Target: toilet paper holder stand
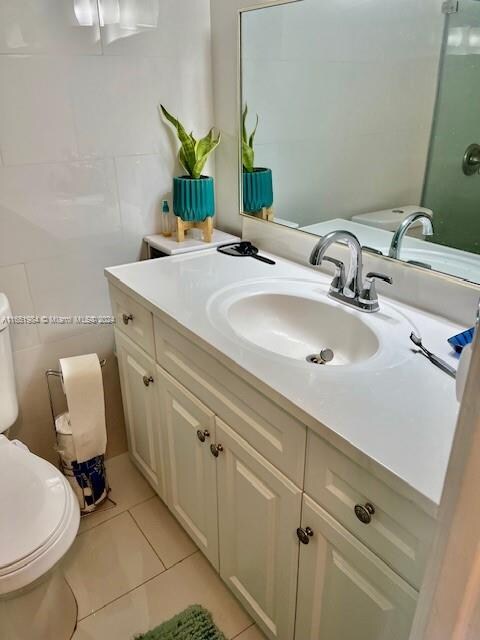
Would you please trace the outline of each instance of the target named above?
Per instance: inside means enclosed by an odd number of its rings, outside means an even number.
[[[55,408],[54,398],[50,382],[52,378],[60,379],[63,383],[63,376],[61,370],[49,369],[45,371],[45,374],[50,406],[53,428],[56,442],[58,443],[56,424],[56,420],[61,412],[57,414]],[[107,510],[116,507],[117,503],[110,497],[110,488],[109,486],[106,497],[103,501],[103,503],[108,502],[110,505],[101,510]],[[82,513],[81,517],[83,518],[95,512],[95,509],[90,512]],[[99,361],[102,368],[106,365],[106,359],[102,359]],[[63,468],[62,460],[60,458],[60,466]]]
[[[55,421],[58,414],[55,413],[54,403],[51,386],[50,385],[50,378],[53,377],[59,378],[63,381],[63,376],[62,371],[53,369],[49,369],[45,371],[46,380],[49,398],[50,407],[53,423],[54,431],[55,429]],[[106,359],[101,359],[100,365],[102,369],[106,364]]]

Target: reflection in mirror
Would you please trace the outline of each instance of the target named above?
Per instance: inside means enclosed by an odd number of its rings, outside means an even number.
[[[246,11],[241,14],[242,151],[242,212],[320,236],[341,228],[357,235],[363,247],[390,257],[480,283],[480,1],[464,0],[443,3],[439,0],[338,0],[304,0]]]

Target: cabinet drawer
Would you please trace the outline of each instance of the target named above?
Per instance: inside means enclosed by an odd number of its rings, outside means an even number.
[[[416,588],[420,588],[435,524],[433,520],[413,503],[401,496],[309,430],[308,436],[305,487],[305,492],[317,501],[362,542]],[[355,513],[355,505],[364,506],[373,505],[374,511],[368,524],[363,523]],[[368,520],[368,511],[364,511],[359,515],[366,515]]]
[[[157,362],[219,417],[227,423],[264,457],[300,487],[303,483],[305,457],[306,429],[303,425],[205,351],[155,317],[154,321]]]
[[[113,314],[115,318],[116,328],[124,333],[149,354],[154,356],[155,352],[152,314],[140,304],[118,289],[110,285],[109,289]]]

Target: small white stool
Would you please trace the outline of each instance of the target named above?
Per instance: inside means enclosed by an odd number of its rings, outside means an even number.
[[[147,259],[151,259],[155,258],[181,254],[196,251],[200,251],[210,249],[226,243],[240,241],[240,238],[216,229],[213,230],[212,239],[211,243],[202,241],[201,231],[191,229],[184,241],[180,243],[176,241],[176,236],[166,237],[160,234],[150,235],[144,237],[144,241],[147,251],[146,250]]]

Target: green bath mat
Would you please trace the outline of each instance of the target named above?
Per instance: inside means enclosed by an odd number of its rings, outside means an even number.
[[[205,609],[199,605],[192,605],[177,615],[148,632],[142,635],[136,637],[136,640],[226,640],[225,636],[217,628],[214,624],[210,613]]]

